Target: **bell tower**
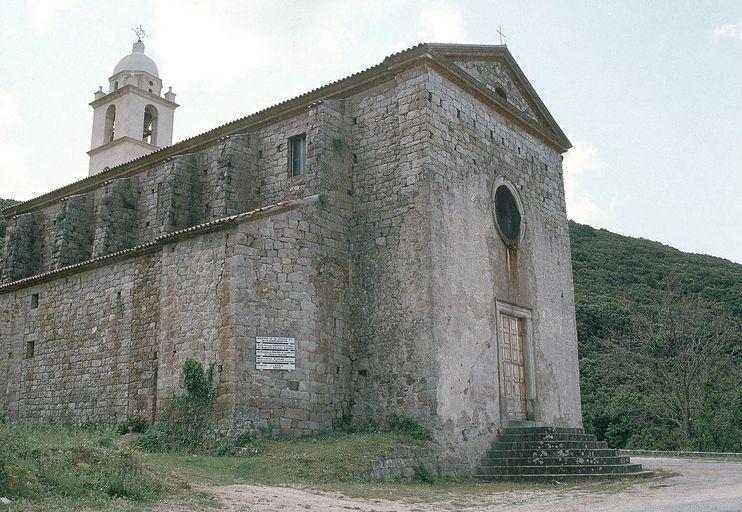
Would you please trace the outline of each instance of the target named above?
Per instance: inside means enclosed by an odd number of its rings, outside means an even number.
[[[90,152],[89,175],[93,175],[112,167],[149,153],[172,143],[174,111],[179,105],[174,102],[175,96],[171,88],[161,97],[162,81],[159,77],[157,66],[152,59],[145,55],[141,36],[133,45],[132,52],[121,59],[116,66],[109,80],[108,93],[103,92],[102,87],[94,94],[94,101],[90,103],[94,110]]]

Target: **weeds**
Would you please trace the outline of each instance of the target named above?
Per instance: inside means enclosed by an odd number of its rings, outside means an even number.
[[[137,445],[145,451],[176,451],[203,452],[213,448],[220,448],[209,439],[213,431],[214,413],[213,409],[217,396],[218,384],[214,371],[215,367],[213,362],[206,371],[201,363],[187,359],[182,370],[184,395],[176,396],[164,409],[160,420],[137,440]]]

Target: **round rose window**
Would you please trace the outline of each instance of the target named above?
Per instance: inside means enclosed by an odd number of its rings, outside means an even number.
[[[495,214],[500,233],[509,245],[515,245],[520,234],[521,230],[521,214],[519,210],[517,201],[508,187],[504,185],[500,185],[496,190],[495,195]]]

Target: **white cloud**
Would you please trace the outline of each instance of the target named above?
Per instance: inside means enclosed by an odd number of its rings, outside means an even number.
[[[333,60],[337,60],[342,57],[346,46],[357,42],[357,37],[353,31],[344,24],[343,20],[336,18],[327,18],[324,23],[317,28],[316,33],[312,38],[317,40],[317,48],[321,50],[324,56]]]
[[[151,49],[156,51],[156,60],[167,76],[167,80],[183,92],[197,90],[199,94],[232,91],[241,84],[264,73],[274,75],[291,70],[295,76],[303,76],[312,68],[341,59],[350,45],[357,43],[357,37],[340,15],[329,16],[325,13],[294,12],[305,22],[296,19],[287,21],[285,29],[291,36],[271,30],[272,19],[286,19],[286,6],[279,4],[265,4],[258,1],[225,1],[216,8],[211,3],[194,0],[160,0],[152,3],[153,16],[150,21],[152,40]],[[317,55],[321,55],[322,61],[317,61]]]
[[[253,13],[261,11],[255,2],[225,2],[216,7],[209,2],[165,0],[153,2],[152,7],[154,13],[150,22],[153,44],[156,48],[160,67],[167,70],[167,78],[181,90],[220,91],[257,71],[279,55],[275,51],[283,39],[280,34],[272,34],[261,27]]]
[[[24,139],[24,126],[20,103],[14,95],[0,87],[0,110],[3,114],[0,118],[0,155],[2,155],[2,163],[0,167],[0,198],[24,199],[31,197],[34,193],[35,188],[32,182],[32,176],[28,168],[25,150],[20,141]]]
[[[580,180],[582,175],[600,170],[605,164],[599,157],[595,148],[585,144],[575,143],[565,156],[563,164],[567,213],[571,219],[580,222],[592,222],[601,212],[601,208],[589,198],[583,195],[585,191],[581,191]]]
[[[26,3],[31,27],[34,33],[38,35],[48,32],[53,32],[58,28],[60,14],[66,10],[70,10],[77,7],[78,0],[27,0]]]
[[[421,40],[427,42],[456,43],[462,43],[467,41],[467,31],[466,31],[461,10],[455,7],[444,4],[432,4],[424,3],[416,22],[416,31]]]
[[[429,43],[464,43],[469,41],[461,10],[445,3],[437,2],[423,2],[414,22],[414,29],[405,37],[397,41],[389,47],[389,52],[394,53],[404,50],[416,44],[424,42]]]
[[[719,38],[739,40],[742,41],[742,22],[738,22],[740,23],[729,24],[716,27],[712,29],[712,34]]]

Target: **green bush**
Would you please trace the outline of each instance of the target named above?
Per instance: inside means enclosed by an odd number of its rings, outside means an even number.
[[[139,415],[129,414],[126,419],[117,426],[117,433],[121,435],[129,433],[144,433],[149,427],[147,421]]]
[[[429,440],[431,436],[428,430],[413,419],[400,417],[396,415],[392,415],[389,420],[388,425],[389,432],[396,432],[420,440]]]
[[[218,387],[215,377],[213,362],[206,371],[201,363],[187,359],[182,370],[184,394],[174,397],[164,409],[162,415],[150,435],[143,435],[136,444],[143,449],[151,451],[176,451],[203,452],[216,447],[210,440],[213,429],[214,404],[216,400]]]
[[[435,482],[436,478],[429,466],[423,464],[414,468],[413,480],[422,483],[431,484]]]

